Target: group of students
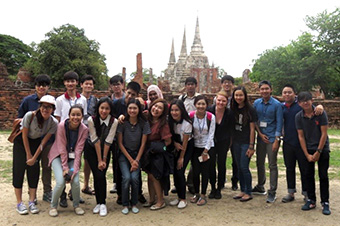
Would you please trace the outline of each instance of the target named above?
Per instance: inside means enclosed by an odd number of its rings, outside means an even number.
[[[172,173],[175,187],[172,191],[177,193],[177,198],[168,202],[172,206],[176,206],[180,209],[187,207],[186,188],[192,179],[192,190],[194,195],[189,202],[202,206],[207,203],[207,189],[209,181],[211,186],[209,198],[222,199],[221,190],[224,186],[226,178],[226,163],[227,153],[230,147],[233,160],[232,188],[237,191],[237,180],[240,184],[240,192],[232,198],[245,202],[251,200],[254,194],[265,195],[265,159],[267,154],[270,171],[270,187],[267,198],[268,203],[275,203],[278,176],[277,161],[277,154],[283,134],[283,151],[286,168],[288,192],[281,202],[289,202],[294,200],[295,186],[295,167],[298,160],[305,202],[301,210],[309,210],[316,207],[314,164],[318,162],[323,213],[329,216],[329,184],[327,171],[329,164],[329,143],[327,135],[327,116],[322,106],[313,107],[312,96],[309,92],[301,92],[297,97],[294,87],[290,85],[285,86],[282,93],[285,103],[281,103],[271,96],[272,88],[269,80],[258,83],[261,97],[255,101],[253,106],[249,103],[246,89],[242,86],[234,87],[234,78],[228,74],[221,79],[221,91],[216,94],[213,105],[209,106],[206,97],[196,92],[197,80],[189,76],[185,82],[186,94],[168,103],[164,100],[161,90],[155,85],[149,85],[147,92],[147,102],[139,97],[140,85],[135,82],[129,82],[124,93],[124,82],[121,76],[113,76],[109,82],[114,94],[98,99],[91,94],[95,81],[92,75],[84,75],[81,80],[82,94],[77,93],[78,74],[72,71],[64,74],[64,84],[67,91],[55,100],[53,96],[47,95],[50,79],[46,74],[37,76],[35,82],[36,93],[25,98],[19,108],[19,116],[22,120],[22,134],[15,138],[13,149],[13,181],[19,214],[39,213],[36,203],[36,192],[40,171],[40,158],[42,159],[44,192],[43,199],[51,203],[50,216],[57,216],[58,200],[60,206],[67,207],[65,187],[66,183],[72,184],[69,194],[76,214],[83,215],[84,211],[78,204],[84,201],[80,198],[79,174],[82,152],[84,152],[84,185],[82,192],[95,195],[97,203],[92,212],[103,217],[107,215],[106,199],[107,193],[106,173],[112,156],[115,182],[118,196],[117,203],[123,205],[122,214],[139,213],[138,201],[152,210],[159,210],[166,206],[164,195],[168,195],[170,188],[170,177]],[[255,143],[258,180],[258,184],[252,188],[252,177],[249,167],[250,160],[255,152]],[[22,201],[22,187],[26,170],[29,187],[29,209]],[[141,170],[146,171],[147,177],[149,200],[147,202],[143,196]],[[56,183],[52,193],[50,165],[54,172]],[[186,179],[185,172],[190,161],[192,167],[190,176]],[[89,186],[89,177],[91,171],[93,175],[94,191]],[[254,138],[257,130],[257,142]]]

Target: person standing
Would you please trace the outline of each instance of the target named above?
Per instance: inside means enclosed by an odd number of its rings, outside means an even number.
[[[92,95],[91,95],[94,89],[95,81],[94,77],[91,75],[83,75],[80,81],[80,85],[82,89],[82,93],[80,94],[83,96],[87,99],[87,115],[84,115],[84,116],[83,120],[84,124],[88,126],[87,119],[93,115],[94,115],[95,107],[98,101],[96,97]],[[95,191],[89,186],[89,181],[91,170],[87,160],[84,154],[84,170],[83,168],[84,176],[84,184],[82,189],[80,190],[84,193],[90,195],[94,195]]]
[[[26,171],[29,188],[29,211],[33,214],[39,213],[39,210],[36,206],[34,201],[36,198],[36,192],[38,184],[40,171],[40,155],[52,134],[56,133],[58,122],[52,115],[55,105],[55,98],[50,95],[44,95],[39,101],[40,105],[36,111],[30,111],[25,114],[21,123],[21,127],[22,133],[17,136],[14,140],[13,149],[13,165],[12,170],[13,180],[13,185],[17,202],[17,212],[22,215],[29,213],[25,205],[22,201],[22,187],[24,180],[25,173]]]
[[[258,133],[256,151],[256,159],[258,179],[258,184],[253,188],[252,193],[255,194],[265,195],[266,193],[264,186],[266,181],[265,164],[265,158],[268,156],[269,167],[270,171],[270,187],[268,190],[267,203],[273,203],[276,199],[276,193],[278,181],[277,152],[279,148],[281,132],[282,132],[283,118],[282,106],[280,102],[272,97],[272,87],[269,81],[264,80],[259,83],[261,98],[255,100],[253,105],[257,113],[258,119],[256,129]]]
[[[304,154],[308,161],[306,168],[306,176],[308,199],[301,209],[305,211],[313,209],[316,207],[315,180],[315,163],[318,162],[318,170],[320,185],[321,204],[323,208],[322,213],[325,215],[330,215],[331,213],[329,206],[329,182],[328,173],[330,154],[329,141],[327,133],[328,121],[327,115],[325,111],[319,116],[315,115],[311,92],[300,92],[298,96],[298,102],[303,110],[296,114],[295,121],[300,144]]]
[[[49,88],[51,83],[51,78],[47,75],[43,74],[39,75],[35,78],[35,93],[24,98],[19,107],[18,112],[18,118],[23,118],[26,113],[30,111],[34,111],[38,109],[40,104],[39,101],[42,97],[47,94]],[[51,167],[48,166],[48,154],[52,145],[54,141],[54,133],[50,139],[44,147],[41,154],[42,177],[43,187],[43,200],[49,203],[51,202],[52,193],[51,178]]]

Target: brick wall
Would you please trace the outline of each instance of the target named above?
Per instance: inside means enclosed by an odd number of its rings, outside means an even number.
[[[23,98],[28,95],[34,93],[34,89],[8,89],[4,90],[0,90],[0,130],[7,129],[11,129],[13,120],[17,117],[18,108]],[[340,128],[340,100],[315,100],[314,103],[323,105],[328,115],[330,127]],[[169,102],[174,98],[178,98],[179,94],[172,94],[168,92],[163,94],[165,99]],[[98,91],[94,92],[95,97],[100,97],[104,96],[109,95],[109,91]],[[56,97],[60,95],[65,91],[62,90],[50,90],[48,93]],[[256,99],[260,97],[258,94],[249,94],[249,99],[252,103]],[[208,98],[210,105],[215,95],[215,94],[204,94]],[[146,99],[146,92],[143,90],[141,95]],[[277,98],[280,99],[280,97]]]

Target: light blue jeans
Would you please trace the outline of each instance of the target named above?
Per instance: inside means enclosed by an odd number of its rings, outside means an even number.
[[[61,160],[59,156],[52,161],[52,167],[56,181],[56,184],[53,190],[51,204],[51,208],[57,208],[58,204],[58,201],[62,193],[66,183],[64,178],[63,175],[63,170]],[[79,206],[80,192],[79,173],[77,173],[74,177],[72,182],[71,185],[71,189],[73,200],[73,207],[75,208]],[[69,169],[73,168],[74,162],[75,161],[72,161],[68,162]]]
[[[127,158],[123,155],[125,154],[120,153],[119,160],[119,165],[121,170],[122,176],[122,205],[125,206],[129,206],[129,189],[131,183],[131,202],[132,206],[136,205],[138,202],[138,197],[139,185],[140,181],[139,180],[139,176],[140,168],[134,171],[130,172],[131,165]]]
[[[235,154],[238,171],[239,180],[240,182],[240,186],[241,192],[243,192],[249,195],[251,195],[252,189],[252,177],[251,173],[249,169],[250,158],[246,155],[247,149],[248,151],[249,144],[233,143],[234,152]]]

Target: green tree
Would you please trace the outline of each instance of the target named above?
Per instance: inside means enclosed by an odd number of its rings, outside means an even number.
[[[143,68],[142,73],[143,78],[143,82],[144,84],[148,84],[149,82],[150,74],[150,70],[147,68]],[[152,84],[157,84],[157,76],[154,74],[150,75],[152,76]],[[135,71],[130,74],[130,80],[132,80],[135,76],[137,72]]]
[[[14,37],[7,35],[0,34],[0,62],[4,63],[6,65],[9,75],[16,75],[21,67],[25,64],[30,57],[32,50],[29,46],[25,44],[20,40]]]
[[[100,44],[94,40],[89,40],[85,35],[85,31],[74,26],[75,25],[66,24],[54,29],[46,34],[46,39],[38,44],[32,43],[32,48],[34,48],[35,52],[29,61],[25,65],[26,68],[32,71],[34,75],[40,74],[44,73],[50,75],[53,82],[53,86],[59,87],[63,87],[63,76],[65,72],[72,70],[76,72],[81,76],[86,74],[90,74],[94,76],[96,80],[96,89],[106,89],[108,84],[107,68],[105,62],[106,59],[104,55],[99,53],[99,48]]]

